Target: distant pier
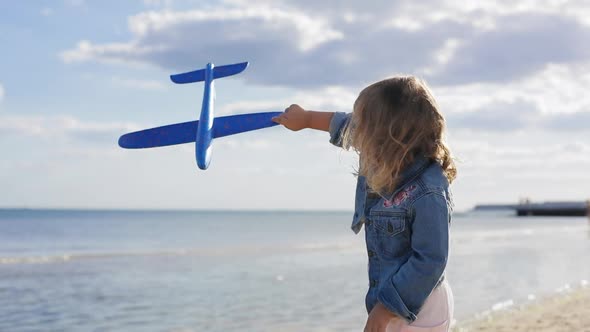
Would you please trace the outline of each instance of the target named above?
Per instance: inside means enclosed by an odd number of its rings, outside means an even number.
[[[588,202],[555,202],[533,203],[524,202],[516,206],[516,210],[517,216],[588,216],[589,212],[588,208],[589,204]]]
[[[504,210],[514,210],[517,216],[590,216],[590,201],[551,202],[532,203],[529,199],[524,199],[518,204],[483,204],[475,206],[474,210],[481,211]]]

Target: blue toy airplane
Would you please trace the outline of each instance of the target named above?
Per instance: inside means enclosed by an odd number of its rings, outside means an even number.
[[[203,170],[208,168],[211,158],[211,147],[212,139],[277,125],[271,118],[283,112],[270,112],[243,114],[214,118],[214,102],[215,96],[214,79],[238,74],[247,68],[248,62],[239,63],[215,67],[212,63],[208,63],[204,69],[169,76],[174,83],[183,84],[204,81],[204,92],[200,120],[174,124],[130,133],[121,136],[118,143],[121,148],[135,149],[156,147],[195,142],[195,154],[198,167]]]

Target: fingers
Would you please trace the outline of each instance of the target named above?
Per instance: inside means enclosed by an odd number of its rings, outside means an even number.
[[[277,123],[282,124],[288,119],[285,114],[286,113],[284,113],[277,116],[271,118],[271,120]]]
[[[288,124],[289,119],[287,115],[290,112],[295,110],[300,107],[299,105],[295,104],[291,104],[290,106],[286,108],[282,114],[276,116],[271,118],[272,121],[286,126],[287,122]]]
[[[290,106],[286,108],[284,112],[287,113],[292,110],[298,108],[300,108],[300,106],[296,104],[291,104]]]

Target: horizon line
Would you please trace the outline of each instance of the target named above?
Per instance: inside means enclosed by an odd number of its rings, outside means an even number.
[[[66,207],[22,207],[0,206],[0,211],[24,211],[28,210],[33,211],[75,211],[86,212],[90,211],[95,212],[342,212],[353,213],[355,210],[329,209],[284,209],[280,208],[276,209],[229,209],[207,208],[102,208]]]

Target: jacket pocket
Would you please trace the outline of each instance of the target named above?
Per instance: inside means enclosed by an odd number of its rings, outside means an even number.
[[[376,251],[378,256],[387,260],[396,259],[405,255],[409,252],[409,243],[407,233],[405,231],[407,227],[405,214],[401,213],[397,214],[391,214],[372,214],[368,217],[369,223],[367,230],[369,232],[367,235],[368,247],[372,248]]]
[[[382,235],[392,237],[397,235],[405,230],[405,219],[404,215],[400,213],[401,214],[385,215],[373,215],[369,217],[373,224],[378,235]]]

